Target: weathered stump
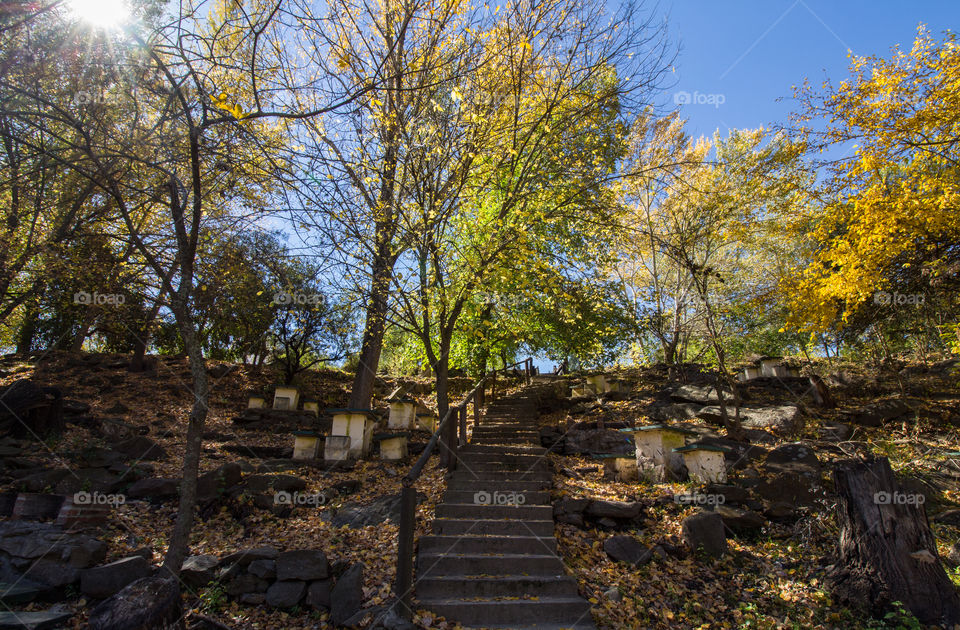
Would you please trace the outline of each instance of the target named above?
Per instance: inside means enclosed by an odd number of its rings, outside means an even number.
[[[838,521],[840,532],[838,561],[828,572],[828,580],[839,602],[855,608],[865,607],[878,616],[889,610],[893,602],[900,602],[923,623],[950,626],[960,622],[960,597],[941,565],[935,541],[930,529],[921,495],[905,493],[897,484],[887,458],[879,458],[865,461],[847,460],[838,463],[834,475],[838,499]]]

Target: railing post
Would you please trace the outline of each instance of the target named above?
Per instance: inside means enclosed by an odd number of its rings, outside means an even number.
[[[474,415],[474,419],[475,427],[480,426],[481,416],[481,410],[483,398],[483,392],[484,394],[483,385],[481,387],[475,396],[473,400]]]
[[[414,564],[413,553],[416,513],[416,489],[404,483],[401,492],[399,529],[398,536],[398,550],[397,569],[395,585],[395,595],[398,601],[397,613],[403,618],[409,621],[412,617],[412,610],[413,570]]]
[[[451,412],[454,417],[449,418],[447,424],[444,428],[448,459],[446,463],[448,471],[453,471],[457,466],[458,436],[457,437],[458,427],[457,408],[451,408]]]
[[[462,447],[467,444],[467,417],[468,417],[466,404],[458,410],[459,422],[459,446]]]

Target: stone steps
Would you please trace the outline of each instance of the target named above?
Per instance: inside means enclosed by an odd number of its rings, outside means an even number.
[[[549,489],[553,481],[535,422],[537,414],[536,384],[521,394],[495,402],[478,425],[474,425],[470,443],[459,451],[458,466],[449,479],[443,503],[437,505],[432,534],[419,538],[415,594],[419,606],[468,628],[594,629],[589,603],[578,594],[576,578],[567,574],[557,550]]]

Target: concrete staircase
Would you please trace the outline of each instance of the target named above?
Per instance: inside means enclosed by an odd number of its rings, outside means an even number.
[[[494,402],[473,434],[469,445],[461,450],[457,468],[449,481],[444,500],[437,508],[433,535],[420,537],[415,592],[419,606],[470,628],[594,629],[589,603],[579,596],[575,578],[566,574],[557,550],[549,492],[551,477],[535,424],[538,395],[548,386],[535,384],[517,394]]]

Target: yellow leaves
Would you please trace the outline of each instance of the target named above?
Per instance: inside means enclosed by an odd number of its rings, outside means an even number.
[[[213,98],[214,106],[233,115],[236,119],[241,120],[250,114],[244,112],[238,103],[231,103],[228,101],[229,97],[227,93],[223,92],[218,96]]]

